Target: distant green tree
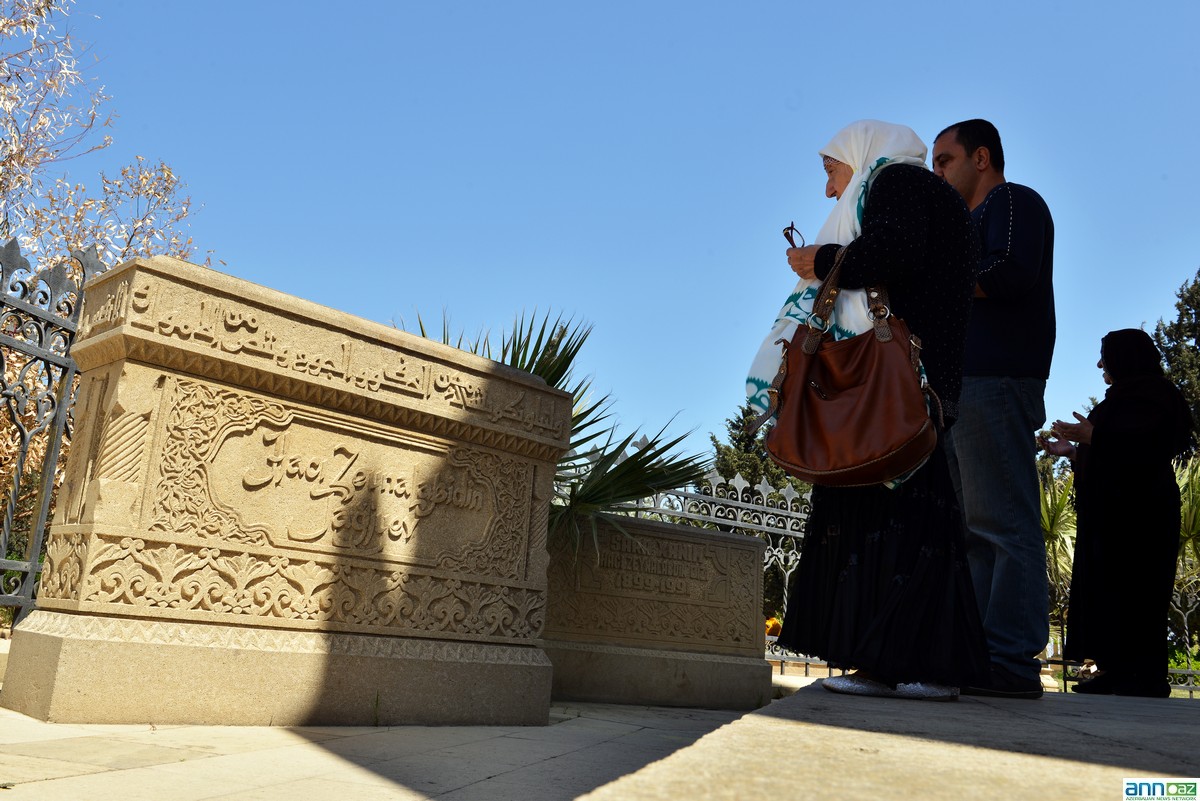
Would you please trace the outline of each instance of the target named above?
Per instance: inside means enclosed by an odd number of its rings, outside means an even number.
[[[758,412],[747,402],[736,416],[725,420],[728,443],[722,443],[715,435],[709,434],[715,453],[714,468],[723,479],[728,480],[738,473],[754,487],[765,477],[771,486],[781,489],[790,483],[800,494],[805,494],[811,489],[809,485],[790,476],[768,457],[765,441],[769,428],[769,423],[753,433],[747,433],[747,426],[757,418]]]
[[[1200,421],[1200,270],[1195,279],[1182,285],[1177,293],[1176,308],[1178,315],[1175,321],[1169,323],[1159,319],[1154,332],[1154,339],[1164,357],[1167,377],[1180,389],[1190,405],[1194,421]]]

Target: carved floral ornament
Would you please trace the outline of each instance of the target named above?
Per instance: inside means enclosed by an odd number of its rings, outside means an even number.
[[[266,558],[252,552],[149,542],[135,538],[92,538],[90,561],[83,581],[82,535],[54,535],[48,547],[53,560],[43,580],[41,598],[52,600],[77,597],[87,607],[125,615],[135,610],[172,610],[175,616],[197,620],[212,620],[231,615],[274,621],[321,624],[329,623],[394,633],[526,640],[539,637],[544,621],[544,592],[397,570],[293,559],[279,555]]]
[[[250,432],[262,425],[285,426],[293,416],[279,404],[225,390],[218,390],[196,382],[178,381],[175,388],[177,397],[170,399],[167,435],[161,458],[161,471],[155,498],[155,517],[148,530],[197,537],[212,537],[250,544],[267,544],[267,527],[244,524],[236,510],[213,497],[209,486],[208,473],[212,458],[231,434]]]
[[[685,603],[628,599],[615,597],[585,597],[575,596],[553,607],[550,628],[556,632],[575,632],[587,635],[608,635],[627,640],[643,640],[680,645],[712,646],[715,642],[750,648],[757,647],[758,611],[752,603],[739,603],[730,608],[695,608]],[[745,597],[749,597],[749,587],[745,587]]]

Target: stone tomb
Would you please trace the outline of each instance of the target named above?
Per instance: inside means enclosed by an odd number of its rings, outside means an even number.
[[[620,521],[625,534],[608,524],[600,529],[598,554],[588,537],[577,553],[563,540],[552,543],[545,648],[554,665],[553,694],[556,699],[635,704],[750,709],[765,705],[771,698],[771,668],[764,658],[765,634],[761,613],[764,542],[756,538],[672,524],[630,519]]]
[[[546,525],[555,464],[569,443],[571,398],[522,371],[174,259],[157,257],[127,263],[89,283],[74,356],[81,369],[74,439],[49,538],[37,609],[16,629],[0,704],[40,719],[67,722],[270,724],[546,724],[552,666],[539,646],[546,616]]]

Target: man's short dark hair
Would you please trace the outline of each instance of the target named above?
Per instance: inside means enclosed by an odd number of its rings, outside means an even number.
[[[998,172],[1004,172],[1004,156],[1000,136],[995,126],[991,123],[982,119],[972,119],[951,125],[938,134],[935,140],[949,132],[954,132],[956,140],[964,149],[969,158],[979,147],[986,147],[989,151],[991,163]]]

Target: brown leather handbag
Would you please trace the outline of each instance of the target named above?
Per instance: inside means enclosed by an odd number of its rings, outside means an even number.
[[[837,282],[846,248],[841,249],[834,267],[824,283],[807,325],[799,327],[791,342],[778,340],[785,347],[780,369],[769,392],[772,406],[752,427],[756,428],[776,413],[777,421],[766,437],[767,452],[787,473],[813,484],[831,486],[859,486],[886,483],[906,476],[922,466],[936,446],[937,434],[931,412],[940,420],[940,402],[919,375],[920,342],[901,319],[891,314],[885,287],[867,287],[873,329],[836,342],[828,329],[838,290]]]

